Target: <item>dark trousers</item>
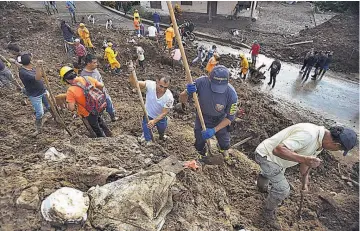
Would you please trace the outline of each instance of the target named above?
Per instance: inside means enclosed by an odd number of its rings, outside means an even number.
[[[83,59],[84,61],[85,56],[78,56],[78,65],[81,65],[82,61]]]
[[[269,85],[273,84],[272,85],[272,88],[274,88],[276,81],[277,72],[270,72],[270,80],[268,84]]]
[[[303,67],[302,65],[301,71],[303,71],[307,64],[307,60],[305,59],[304,58]]]
[[[105,122],[101,116],[102,115],[95,115],[90,113],[88,117],[85,118],[88,120],[89,124],[95,133],[97,137],[106,137],[106,133],[110,132]]]
[[[142,69],[143,71],[144,67],[144,60],[140,61],[139,59],[139,65]]]
[[[304,73],[303,74],[302,79],[304,79],[305,78],[304,82],[307,81],[308,78],[313,67],[312,65],[307,65]]]
[[[328,69],[328,67],[322,67],[324,68],[320,68],[319,74],[320,78],[321,79],[324,75]]]

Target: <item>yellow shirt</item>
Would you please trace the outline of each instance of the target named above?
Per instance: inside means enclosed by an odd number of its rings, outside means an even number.
[[[134,12],[134,16],[133,14],[134,18],[134,21],[137,16],[140,21],[140,17],[138,12]]]
[[[243,58],[240,65],[242,69],[243,68],[248,69],[249,68],[249,64],[246,58]]]
[[[298,164],[297,162],[289,161],[281,158],[273,154],[273,150],[275,149],[277,145],[282,144],[286,146],[290,150],[300,155],[305,156],[317,156],[322,150],[322,141],[325,133],[325,129],[323,126],[319,126],[309,123],[299,123],[284,129],[273,136],[267,139],[260,143],[256,149],[256,152],[260,155],[264,157],[266,156],[268,161],[274,162],[285,169],[294,166]]]
[[[113,63],[118,61],[116,59],[117,53],[115,53],[111,47],[107,47],[105,50],[105,54],[109,63]]]
[[[175,36],[175,33],[173,28],[171,27],[170,27],[166,29],[165,33],[166,41],[172,41]]]

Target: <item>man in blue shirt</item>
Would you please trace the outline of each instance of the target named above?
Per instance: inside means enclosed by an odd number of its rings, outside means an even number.
[[[77,23],[76,21],[75,12],[76,7],[73,1],[66,1],[66,8],[68,9],[71,16],[71,22],[74,23],[72,24]]]
[[[157,13],[159,12],[155,12],[153,15],[154,26],[157,28],[157,32],[160,33],[160,22],[161,18],[159,14]]]
[[[229,157],[227,151],[230,147],[230,139],[229,126],[234,119],[237,109],[237,102],[238,98],[235,90],[232,85],[228,83],[230,74],[229,70],[223,65],[216,66],[210,73],[209,77],[203,76],[195,80],[195,82],[187,85],[186,90],[181,93],[179,98],[181,103],[187,102],[189,96],[191,97],[194,92],[198,93],[199,102],[207,129],[203,132],[198,115],[196,118],[194,130],[195,136],[195,147],[201,156],[201,157],[206,156],[205,144],[207,139],[209,139],[215,135],[217,139],[220,151],[224,156],[226,161]]]

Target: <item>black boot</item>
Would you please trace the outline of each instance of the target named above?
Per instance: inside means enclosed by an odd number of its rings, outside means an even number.
[[[42,133],[42,124],[43,126],[42,122],[42,118],[40,119],[36,119],[35,124],[35,128],[36,128],[35,132],[31,134],[32,137],[36,137],[38,135]]]

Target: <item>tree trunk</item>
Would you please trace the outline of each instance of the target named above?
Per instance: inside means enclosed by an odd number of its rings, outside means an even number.
[[[209,22],[213,21],[212,20],[212,2],[210,1],[208,1],[209,6],[208,9]]]

